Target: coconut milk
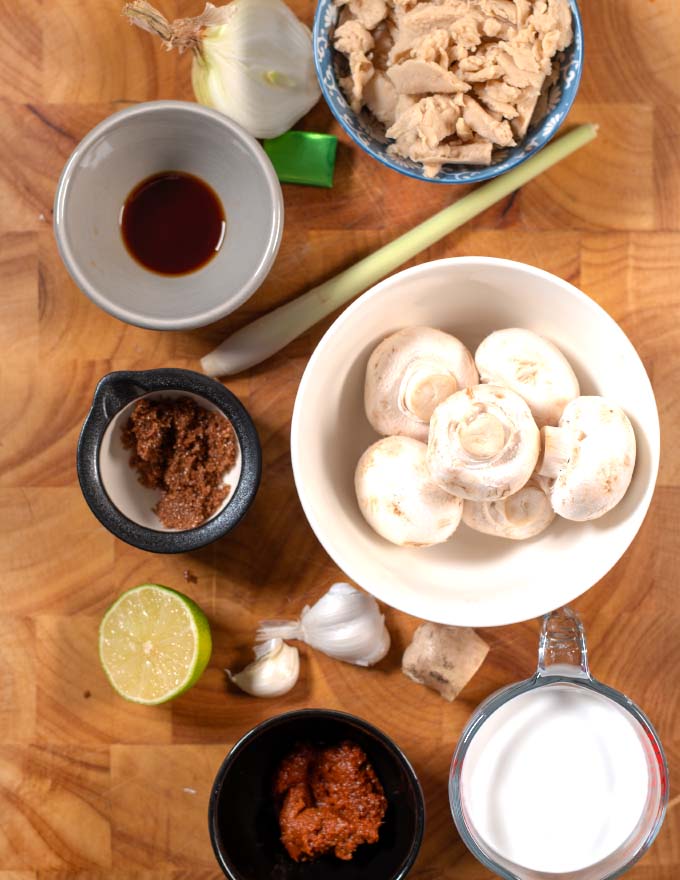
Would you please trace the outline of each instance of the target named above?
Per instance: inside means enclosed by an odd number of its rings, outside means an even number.
[[[635,721],[615,703],[591,691],[575,686],[556,684],[523,693],[496,710],[477,732],[464,758],[461,776],[461,793],[465,817],[480,838],[499,855],[529,870],[558,874],[583,869],[600,861],[623,846],[642,818],[650,789],[649,746],[642,740]]]

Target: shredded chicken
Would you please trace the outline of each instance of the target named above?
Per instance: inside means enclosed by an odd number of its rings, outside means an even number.
[[[374,46],[374,40],[370,32],[356,19],[350,19],[336,29],[335,36],[335,48],[348,56],[351,76],[341,79],[340,84],[348,97],[352,111],[359,113],[364,103],[363,98],[364,88],[373,75],[374,71],[372,62],[368,59],[367,54]]]
[[[358,113],[364,106],[385,127],[391,153],[422,163],[426,176],[435,176],[444,164],[491,164],[495,150],[510,147],[524,138],[533,121],[546,111],[546,87],[556,84],[555,56],[573,42],[573,30],[569,0],[334,0],[343,7],[333,46],[348,59],[349,75],[339,80],[353,110]]]
[[[387,136],[401,142],[404,147],[410,147],[417,141],[430,150],[434,149],[442,141],[454,133],[457,120],[460,116],[460,109],[451,98],[445,95],[434,95],[420,100],[409,109],[402,113],[396,122],[386,132]]]
[[[381,71],[377,71],[364,87],[363,97],[366,105],[376,119],[388,128],[395,123],[398,94],[391,82]]]
[[[348,5],[351,13],[366,29],[372,30],[386,18],[388,10],[386,0],[335,0],[338,6]]]
[[[437,29],[432,32],[418,39],[414,44],[410,53],[413,58],[435,63],[441,66],[444,70],[448,70],[451,60],[448,55],[448,51],[451,40],[450,33],[445,29]]]
[[[409,59],[390,68],[385,72],[396,89],[400,94],[420,95],[432,93],[451,93],[469,91],[471,86],[465,83],[449,70],[442,69],[440,65],[434,62],[417,59]]]

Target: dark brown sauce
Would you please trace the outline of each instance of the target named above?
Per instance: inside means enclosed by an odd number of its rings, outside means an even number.
[[[219,198],[209,185],[196,176],[181,171],[166,171],[151,176],[140,182],[129,194],[122,209],[120,223],[123,240],[130,254],[147,269],[166,275],[180,275],[198,270],[214,257],[223,242],[226,225],[225,213]]]

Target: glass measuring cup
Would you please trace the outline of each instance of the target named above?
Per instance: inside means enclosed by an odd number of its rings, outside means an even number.
[[[449,782],[449,798],[454,821],[462,840],[481,863],[506,880],[611,880],[628,870],[650,846],[662,825],[668,798],[668,769],[660,741],[645,714],[623,694],[598,682],[590,674],[583,628],[579,619],[568,607],[544,616],[538,651],[538,667],[534,677],[499,690],[480,705],[464,729],[453,756]],[[574,830],[583,827],[585,838],[596,840],[592,819],[593,802],[570,762],[569,743],[557,741],[549,761],[539,752],[553,748],[548,737],[536,740],[538,724],[553,724],[545,729],[568,736],[583,723],[589,731],[596,717],[599,725],[594,734],[606,736],[601,720],[613,721],[611,747],[614,752],[623,740],[633,745],[634,760],[617,766],[616,758],[604,754],[604,776],[597,767],[589,767],[587,783],[596,785],[599,778],[611,780],[612,787],[619,776],[633,778],[639,750],[638,770],[645,773],[646,796],[640,786],[641,772],[628,789],[641,792],[638,806],[621,798],[621,809],[629,814],[621,819],[633,824],[616,846],[586,864],[569,863],[572,848],[578,851]],[[506,736],[496,762],[493,738],[509,729],[531,704],[540,712],[527,715],[529,726],[516,728],[519,736],[535,737],[532,742],[538,745],[532,768],[534,775],[525,792],[520,790],[516,808],[509,814],[499,810],[494,821],[510,835],[496,837],[482,812],[470,808],[479,798],[472,783],[481,760],[500,771],[492,780],[503,786],[513,771],[507,768],[514,760],[512,744],[525,741]],[[568,805],[570,836],[562,839],[566,861],[561,867],[532,857],[516,860],[516,839],[507,829],[525,821],[522,837],[527,854],[535,841],[536,852],[550,852],[550,836],[561,832],[554,825],[547,837],[540,832],[548,826],[553,815],[560,817],[559,800]],[[494,790],[490,786],[481,799],[493,804]],[[570,718],[558,715],[561,707],[570,707]],[[604,833],[597,841],[600,846],[607,845]],[[497,840],[509,840],[508,846],[499,846]],[[536,823],[537,809],[542,822]]]

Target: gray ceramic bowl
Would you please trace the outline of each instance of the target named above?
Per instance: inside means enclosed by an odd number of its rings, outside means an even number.
[[[110,116],[88,133],[71,155],[61,175],[55,196],[54,227],[59,252],[76,285],[103,309],[123,321],[151,329],[182,329],[203,326],[225,316],[247,300],[264,281],[276,257],[283,229],[283,203],[280,185],[269,159],[257,141],[223,114],[190,102],[160,101],[140,104]],[[214,258],[197,272],[174,277],[158,275],[137,263],[125,249],[118,220],[126,197],[137,184],[152,174],[170,170],[184,171],[204,179],[218,195],[226,212],[227,230],[223,244]]]

